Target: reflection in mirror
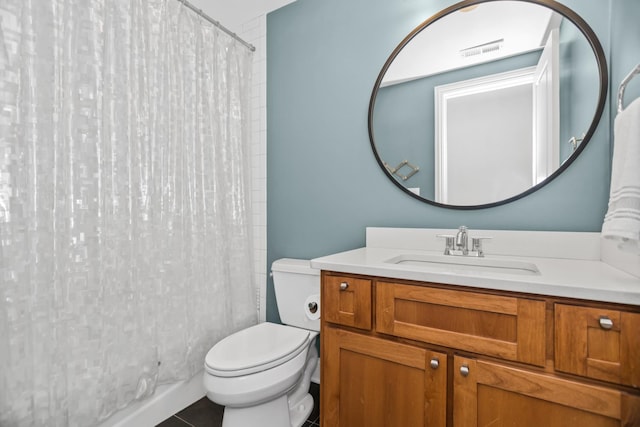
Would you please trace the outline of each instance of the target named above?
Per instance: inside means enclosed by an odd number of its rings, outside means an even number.
[[[543,5],[524,1],[511,0],[483,2],[459,9],[425,25],[395,51],[378,79],[370,108],[370,133],[377,158],[397,184],[427,202],[455,207],[483,207],[517,198],[532,188],[538,188],[581,151],[580,141],[594,129],[604,101],[602,78],[606,81],[606,71],[598,68],[604,57],[593,52],[599,45],[590,29],[585,30],[595,41],[594,47],[574,22],[585,23],[572,14],[573,22],[561,13]]]

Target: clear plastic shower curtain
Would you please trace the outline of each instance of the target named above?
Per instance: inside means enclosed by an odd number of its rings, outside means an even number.
[[[201,369],[207,349],[225,335],[257,322],[256,294],[253,279],[250,196],[249,112],[251,52],[173,0],[0,0],[0,426],[91,426],[132,401],[153,393],[156,384],[188,378]]]

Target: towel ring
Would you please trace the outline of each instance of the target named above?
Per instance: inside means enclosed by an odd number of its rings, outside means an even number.
[[[636,75],[640,74],[640,64],[638,64],[631,71],[622,81],[620,85],[618,90],[617,105],[617,111],[618,113],[622,112],[623,108],[623,103],[624,93],[627,85]]]

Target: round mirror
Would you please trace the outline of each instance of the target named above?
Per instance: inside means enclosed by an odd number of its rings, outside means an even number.
[[[591,28],[572,10],[551,0],[466,0],[439,12],[411,32],[392,53],[381,70],[371,96],[368,125],[371,144],[378,163],[387,175],[397,186],[410,195],[433,205],[459,209],[473,209],[490,207],[513,201],[541,188],[565,170],[582,151],[593,134],[604,109],[608,80],[603,49]]]

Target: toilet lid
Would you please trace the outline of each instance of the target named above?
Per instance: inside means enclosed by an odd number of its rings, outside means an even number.
[[[293,327],[265,322],[248,328],[235,333],[225,338],[212,347],[206,356],[205,365],[206,370],[212,374],[226,377],[244,375],[261,371],[280,364],[294,357],[307,347],[310,335],[309,331]]]

